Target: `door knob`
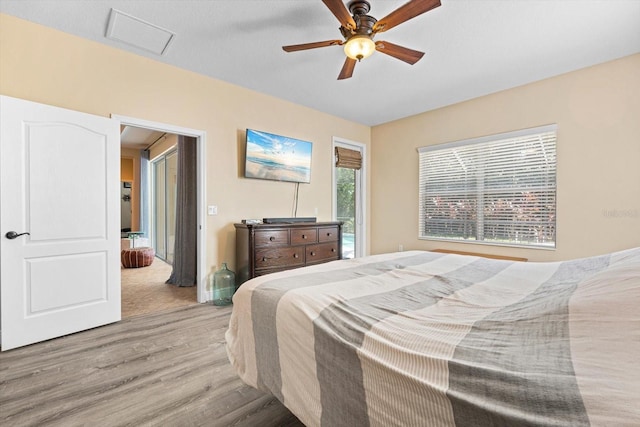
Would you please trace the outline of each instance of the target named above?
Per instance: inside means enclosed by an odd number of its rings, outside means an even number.
[[[20,236],[25,235],[30,235],[30,233],[28,232],[18,233],[14,231],[10,231],[5,234],[6,238],[11,239],[15,239]]]

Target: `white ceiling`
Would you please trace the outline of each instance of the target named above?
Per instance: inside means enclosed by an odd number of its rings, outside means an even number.
[[[136,149],[147,149],[162,137],[166,133],[158,131],[131,126],[124,126],[121,130],[121,146],[125,148]]]
[[[341,38],[338,21],[320,0],[0,0],[0,11],[105,44],[361,123],[372,126],[628,55],[640,52],[640,0],[441,0],[443,5],[375,37],[427,53],[414,67],[379,52],[357,64],[353,78],[341,81],[336,80],[345,58],[340,45],[286,54],[280,46]],[[105,37],[111,7],[175,33],[162,56]],[[381,18],[403,4],[407,0],[371,0],[370,16]]]

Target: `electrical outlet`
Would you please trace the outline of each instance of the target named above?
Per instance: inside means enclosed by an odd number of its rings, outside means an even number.
[[[208,205],[208,215],[217,215],[218,213],[218,207],[214,205],[210,205],[209,207]]]

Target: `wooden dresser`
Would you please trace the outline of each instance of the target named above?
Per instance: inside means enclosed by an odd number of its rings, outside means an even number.
[[[307,223],[267,224],[234,224],[236,231],[236,283],[239,285],[254,277],[269,273],[337,260],[342,258],[342,222],[309,222]]]

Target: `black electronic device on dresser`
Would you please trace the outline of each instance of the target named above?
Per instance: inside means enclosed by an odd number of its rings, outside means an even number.
[[[341,259],[342,255],[342,222],[301,222],[299,223],[249,224],[238,223],[234,225],[236,229],[236,264],[237,286],[254,277],[270,273]]]

